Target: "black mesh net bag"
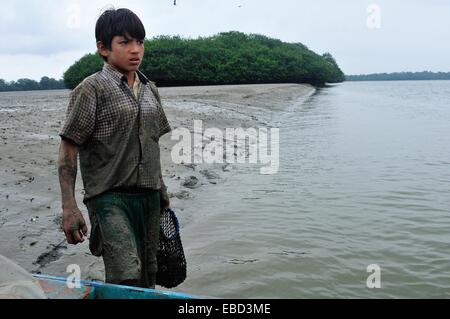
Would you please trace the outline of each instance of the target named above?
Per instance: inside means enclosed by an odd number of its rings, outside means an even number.
[[[158,270],[156,276],[156,284],[166,288],[172,288],[177,286],[183,282],[186,278],[186,261],[180,236],[178,220],[174,212],[170,209],[165,209],[161,216],[159,242],[157,256]]]

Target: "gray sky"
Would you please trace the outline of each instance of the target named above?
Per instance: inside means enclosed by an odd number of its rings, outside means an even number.
[[[95,40],[94,31],[95,23],[102,9],[111,5],[130,8],[140,16],[146,28],[148,37],[164,34],[195,38],[232,30],[262,34],[289,42],[301,42],[317,53],[330,52],[346,74],[351,74],[406,71],[450,71],[450,0],[309,0],[177,0],[177,5],[173,6],[173,0],[130,0],[126,1],[90,0],[1,0],[0,5],[0,34],[3,42],[0,48],[0,77],[8,81],[26,77],[38,80],[45,75],[59,79],[67,68],[84,54],[95,51]]]

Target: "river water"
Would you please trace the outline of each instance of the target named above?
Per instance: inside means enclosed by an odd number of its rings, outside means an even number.
[[[296,101],[277,114],[260,113],[272,127],[280,127],[280,167],[277,174],[261,175],[258,165],[235,165],[233,175],[220,184],[199,194],[189,209],[194,217],[182,230],[189,266],[189,279],[179,289],[204,296],[255,298],[450,298],[450,193],[450,81],[404,81],[400,82],[349,82],[320,89],[304,101]]]

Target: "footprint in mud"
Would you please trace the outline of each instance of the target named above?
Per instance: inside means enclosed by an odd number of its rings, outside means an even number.
[[[220,179],[220,176],[216,172],[205,169],[203,170],[202,170],[199,172],[209,180]]]
[[[182,182],[182,186],[192,189],[197,188],[201,186],[201,184],[197,177],[193,176],[188,176],[190,177],[185,177],[184,181]]]
[[[62,250],[67,249],[67,246],[62,244],[66,241],[63,241],[63,242],[53,247],[51,250],[44,253],[39,256],[35,262],[33,262],[34,265],[38,265],[41,267],[43,267],[50,263],[59,259],[63,255]]]
[[[187,199],[191,197],[191,195],[188,191],[182,190],[176,193],[170,193],[169,191],[169,197],[171,198],[175,197],[179,199]]]

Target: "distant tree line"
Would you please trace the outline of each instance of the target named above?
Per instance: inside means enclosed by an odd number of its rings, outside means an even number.
[[[347,75],[346,78],[347,81],[388,81],[411,80],[450,80],[450,72],[436,72],[424,71],[422,72],[406,72],[386,73],[382,73],[362,75]]]
[[[3,79],[0,79],[0,92],[13,91],[21,91],[42,90],[65,89],[65,84],[63,79],[59,80],[55,80],[54,78],[50,78],[44,75],[39,82],[34,80],[25,78],[15,81],[7,82]]]
[[[345,80],[345,76],[330,53],[319,55],[310,50],[304,45],[300,43],[286,43],[279,40],[256,34],[245,34],[240,32],[233,31],[221,33],[210,37],[202,37],[195,39],[184,39],[178,36],[161,36],[145,41],[145,55],[140,70],[160,86],[209,85],[235,84],[278,83],[308,83],[319,86],[329,83],[341,82]],[[67,88],[74,88],[86,77],[100,70],[103,65],[103,60],[96,54],[87,54],[71,66],[64,74],[64,80]]]

